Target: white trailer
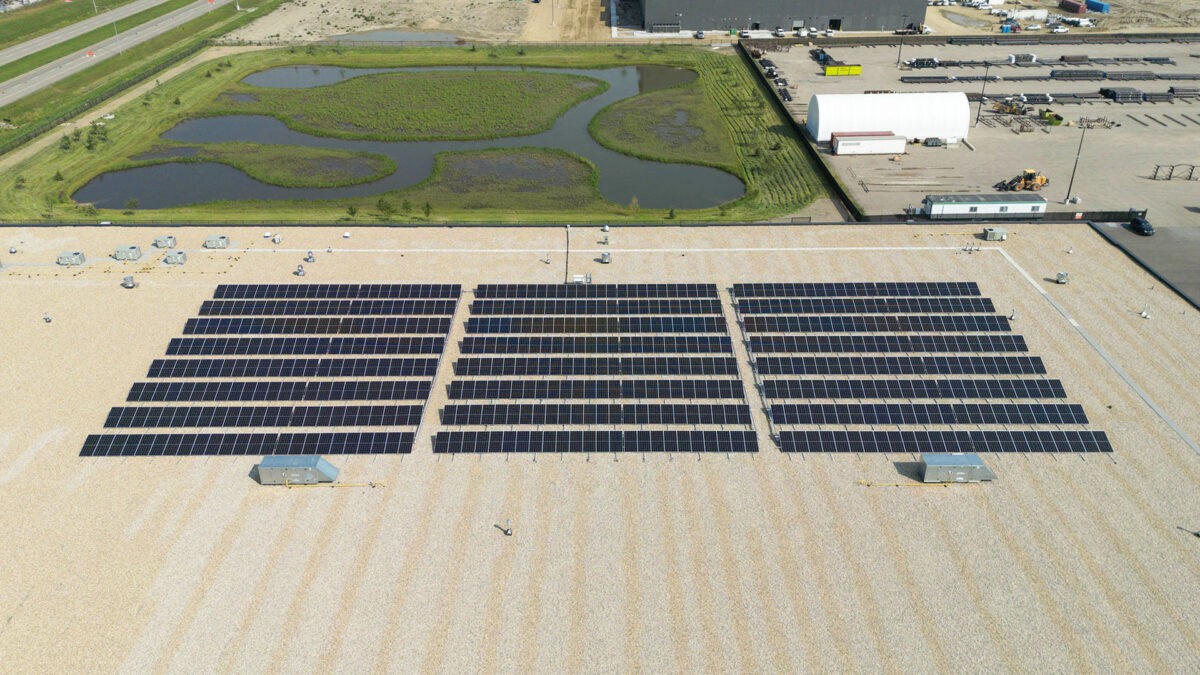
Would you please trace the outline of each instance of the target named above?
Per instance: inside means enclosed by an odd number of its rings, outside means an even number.
[[[1012,12],[1011,17],[1018,20],[1031,21],[1047,21],[1050,12],[1046,9],[1018,9]]]
[[[850,136],[841,136],[834,133],[832,141],[832,148],[835,155],[870,155],[885,154],[890,155],[905,154],[907,145],[907,137],[898,135]]]
[[[975,194],[927,195],[922,203],[922,211],[930,220],[986,220],[1009,219],[1039,219],[1044,216],[1047,202],[1042,196],[1025,193],[1000,193],[998,194]]]

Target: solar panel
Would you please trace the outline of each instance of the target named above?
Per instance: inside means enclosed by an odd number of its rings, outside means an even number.
[[[428,380],[377,380],[361,381],[283,381],[153,382],[135,383],[127,397],[127,402],[206,402],[229,401],[315,401],[392,400],[421,400],[429,397],[432,382]]]
[[[737,375],[736,361],[731,357],[670,357],[604,357],[460,358],[454,365],[455,375],[464,376],[521,375]]]
[[[312,318],[194,318],[187,321],[184,332],[189,335],[250,334],[446,334],[450,329],[451,317],[392,317],[360,318],[316,317]]]
[[[831,353],[860,352],[1027,352],[1027,346],[1023,336],[1008,334],[969,335],[754,335],[750,337],[750,349],[757,353],[821,352]]]
[[[200,312],[200,316],[276,315],[332,315],[336,316],[399,315],[453,315],[457,304],[457,300],[407,300],[385,299],[325,300],[210,300],[203,303]]]
[[[767,379],[762,382],[764,394],[768,399],[888,399],[892,398],[915,399],[988,399],[999,398],[1020,399],[1065,398],[1065,392],[1060,381],[1043,379],[918,380],[847,380],[843,379],[825,380],[791,380]]]
[[[557,399],[744,399],[744,391],[741,381],[736,379],[672,380],[663,379],[643,380],[455,380],[450,383],[449,398],[453,400]]]
[[[758,283],[734,284],[733,295],[738,298],[759,297],[860,297],[883,296],[980,296],[978,285],[974,282],[807,282],[805,283]]]
[[[1081,406],[1073,404],[869,404],[859,405],[837,404],[773,404],[770,409],[772,421],[778,424],[896,425],[907,424],[953,425],[958,424],[1087,424],[1087,418]]]
[[[930,374],[956,375],[963,374],[1044,374],[1046,370],[1040,358],[1028,356],[926,356],[906,357],[822,356],[818,357],[758,357],[755,361],[756,370],[763,375],[785,374],[802,375],[835,375],[886,374],[897,375]]]
[[[523,298],[536,299],[567,298],[719,298],[716,284],[500,284],[481,284],[475,288],[475,297],[483,299]]]
[[[481,405],[465,404],[450,404],[442,410],[442,424],[447,425],[531,425],[600,424],[609,425],[680,424],[751,425],[750,408],[744,404],[488,404]]]
[[[309,298],[398,298],[457,299],[461,293],[461,285],[456,284],[313,284],[221,284],[217,288],[213,298],[222,299]]]
[[[652,353],[732,353],[732,342],[728,336],[705,335],[687,336],[682,335],[654,336],[633,335],[629,336],[595,337],[587,336],[480,337],[472,336],[465,337],[461,344],[461,353],[466,354],[541,354],[574,353],[627,354]]]
[[[1006,317],[993,315],[902,315],[828,316],[758,315],[745,317],[743,324],[746,333],[864,332],[981,332],[1010,331],[1010,326]]]
[[[739,299],[737,307],[740,314],[870,314],[955,313],[990,313],[996,311],[991,299],[975,297],[886,297],[882,298],[777,298]]]
[[[343,355],[366,354],[380,355],[399,354],[441,354],[446,340],[442,337],[257,337],[219,338],[173,338],[168,346],[167,355],[177,356],[224,355]]]
[[[467,334],[542,333],[587,333],[591,334],[614,333],[726,333],[725,319],[720,316],[676,316],[672,317],[487,317],[469,317],[467,324]]]
[[[785,431],[780,433],[780,447],[785,452],[865,453],[870,452],[909,453],[984,452],[1024,452],[1031,453],[1054,452],[1112,452],[1112,447],[1105,433],[1101,431],[904,431]]]
[[[323,358],[301,359],[292,358],[272,359],[203,359],[156,359],[151,366],[147,377],[154,378],[215,378],[238,377],[327,377],[432,376],[436,373],[438,359],[432,358]]]
[[[355,406],[157,406],[112,408],[105,423],[105,428],[210,427],[344,427],[377,426],[415,426],[419,424],[423,405],[359,405]]]
[[[88,436],[80,453],[83,457],[142,456],[207,456],[353,454],[406,454],[411,452],[414,436],[413,432],[354,432],[314,433],[212,433],[190,434],[96,434]]]
[[[572,452],[588,453],[627,452],[720,452],[757,452],[757,437],[754,431],[686,431],[662,430],[658,431],[460,431],[440,432],[434,436],[433,447],[435,453],[472,453],[547,452],[551,453]]]
[[[471,314],[476,315],[676,315],[721,314],[720,300],[714,299],[579,299],[558,300],[536,299],[504,299],[500,300],[476,300],[471,305]]]

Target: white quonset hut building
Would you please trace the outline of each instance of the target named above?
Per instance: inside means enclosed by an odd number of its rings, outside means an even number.
[[[970,109],[965,92],[930,92],[926,93],[859,94],[813,94],[808,106],[807,129],[811,137],[818,142],[830,141],[832,134],[840,132],[865,132],[886,130],[909,139],[939,138],[951,143],[966,139],[969,131]]]

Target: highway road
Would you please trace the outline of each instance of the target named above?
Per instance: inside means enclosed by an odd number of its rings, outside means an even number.
[[[44,87],[84,70],[91,66],[196,18],[218,7],[228,4],[236,0],[197,0],[191,4],[125,32],[99,42],[89,47],[45,65],[18,77],[0,83],[0,106],[5,106],[33,93]]]
[[[75,23],[47,34],[30,39],[0,51],[0,66],[9,63],[114,22],[118,22],[118,30],[121,20],[140,12],[150,9],[167,0],[138,0],[111,10],[103,10],[103,3],[99,2],[101,13]],[[72,0],[76,2],[90,4],[89,0]]]

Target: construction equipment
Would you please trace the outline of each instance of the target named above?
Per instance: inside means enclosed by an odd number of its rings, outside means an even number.
[[[1007,98],[1003,100],[994,102],[993,109],[998,113],[1014,115],[1024,115],[1029,112],[1029,108],[1013,98]]]
[[[1039,114],[1040,118],[1045,121],[1051,126],[1058,126],[1063,124],[1064,119],[1062,115],[1054,112],[1050,109],[1040,109]]]
[[[1019,191],[1028,190],[1037,191],[1049,184],[1048,178],[1040,173],[1035,169],[1026,169],[1025,171],[1009,180],[999,182],[994,187],[999,190],[1004,191]]]

